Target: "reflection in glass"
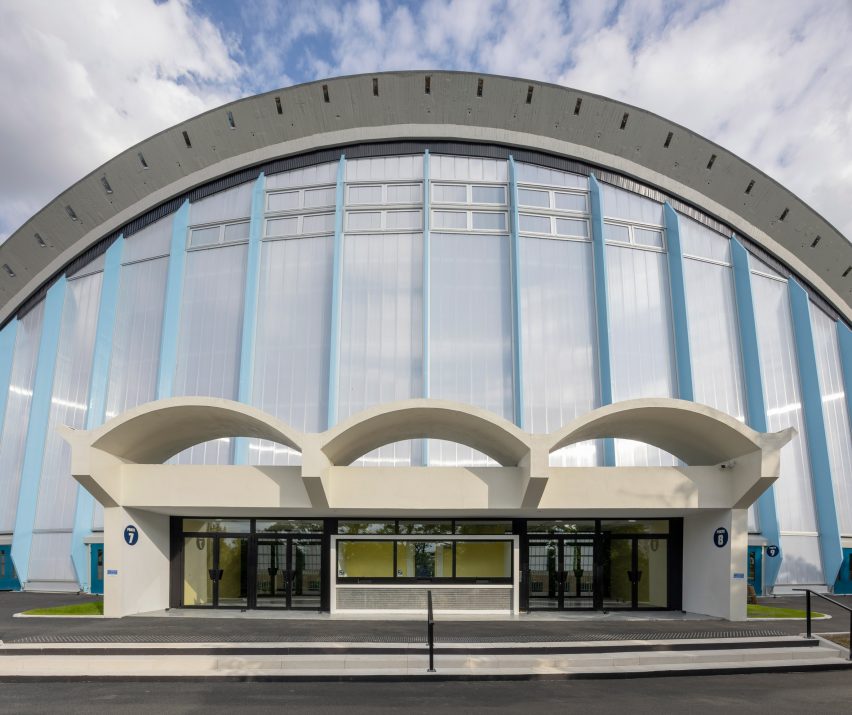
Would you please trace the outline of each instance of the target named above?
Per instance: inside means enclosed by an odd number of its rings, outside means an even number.
[[[397,577],[425,579],[438,578],[452,578],[452,544],[448,542],[408,541],[401,541],[396,543],[397,553]]]
[[[286,533],[322,533],[323,529],[323,525],[321,521],[316,521],[291,519],[266,521],[260,520],[256,521],[256,530],[258,533],[263,532]]]
[[[347,578],[355,578],[359,577],[368,578],[393,578],[393,541],[337,541],[337,559],[338,577]]]
[[[605,566],[605,572],[603,602],[604,608],[632,608],[632,580],[633,576],[632,557],[632,549],[633,539],[627,539],[611,539],[608,544],[608,561]]]
[[[399,520],[399,534],[452,534],[452,523],[449,521],[421,521]]]
[[[183,531],[188,532],[232,533],[250,533],[250,520],[246,519],[188,519],[183,519]]]
[[[287,595],[286,541],[259,541],[257,548],[256,588],[257,598],[257,606],[261,608],[268,607],[286,607]]]
[[[456,578],[509,578],[512,574],[512,541],[461,541],[456,543]]]
[[[642,575],[638,582],[637,607],[664,608],[668,606],[668,582],[667,539],[649,539],[641,538],[636,540],[638,570]]]
[[[471,535],[512,534],[512,521],[455,521],[455,534]]]
[[[527,529],[529,533],[562,533],[566,534],[579,533],[595,534],[595,521],[589,521],[544,520],[530,520],[527,525]]]
[[[558,594],[557,563],[558,544],[557,540],[537,541],[530,540],[529,545],[528,557],[529,581],[529,606],[531,610],[542,609],[554,609],[559,607]]]
[[[184,583],[183,606],[213,606],[213,581],[210,576],[214,565],[214,539],[203,537],[190,537],[184,539],[183,555],[184,559]]]
[[[669,531],[669,524],[668,520],[630,520],[602,520],[601,527],[603,532],[616,533],[646,533],[667,534]]]
[[[319,609],[322,581],[321,556],[321,544],[319,540],[297,539],[292,539],[292,561],[290,569],[291,579],[291,608],[304,608]]]
[[[347,521],[340,521],[338,524],[338,534],[394,534],[396,530],[395,522],[391,521],[385,522],[369,522]]]
[[[219,583],[218,606],[247,606],[248,538],[219,538],[219,558],[218,567],[220,579]]]

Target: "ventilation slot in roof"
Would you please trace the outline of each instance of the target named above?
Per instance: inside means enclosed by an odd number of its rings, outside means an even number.
[[[745,191],[745,194],[750,194],[755,184],[755,180],[751,180],[748,185]]]
[[[852,266],[850,266],[843,272],[842,277],[844,277],[844,278],[848,276],[851,271],[852,273]]]
[[[528,86],[528,88],[526,98],[526,104],[531,104],[534,90],[533,86]]]
[[[815,248],[820,241],[822,237],[818,234],[810,245],[811,248]]]
[[[620,126],[620,129],[623,130],[626,128],[629,116],[629,113],[625,112],[623,115]]]
[[[379,93],[378,78],[373,78],[372,81],[372,86],[373,96],[379,97]]]
[[[227,114],[227,118],[228,124],[231,129],[235,129],[237,127],[236,126],[234,118],[232,111],[228,111]]]
[[[582,98],[578,98],[575,105],[574,110],[574,115],[576,116],[580,114],[581,107],[582,103]]]
[[[425,86],[424,88],[425,94],[431,94],[431,76],[426,76],[425,79]]]
[[[106,177],[102,176],[100,180],[102,185],[104,189],[107,194],[111,194],[114,192],[113,191]]]
[[[779,218],[780,221],[784,221],[788,215],[789,213],[789,209],[785,207],[785,208]]]
[[[712,169],[713,166],[718,155],[712,154],[707,164],[707,168],[708,170]]]
[[[36,232],[34,235],[35,238],[40,247],[45,248],[47,247],[47,243],[44,240],[39,233]]]
[[[143,169],[149,169],[148,164],[144,156],[140,151],[137,156],[138,156],[139,161]]]
[[[330,102],[328,87],[328,85],[327,84],[323,84],[322,87],[323,96],[325,104]]]
[[[673,137],[673,132],[668,132],[668,133],[664,143],[664,148],[669,148]]]
[[[78,218],[72,207],[70,205],[66,205],[65,210],[67,214],[73,221],[77,221],[79,219]]]
[[[476,96],[478,97],[482,97],[483,95],[484,84],[484,80],[480,77],[477,82],[477,89]]]
[[[183,131],[182,134],[185,144],[187,148],[191,148],[192,146],[189,136],[187,131]]]
[[[8,264],[3,264],[3,268],[10,278],[11,277],[15,277],[16,274]]]
[[[275,102],[277,114],[282,115],[283,113],[283,109],[280,97],[275,97]]]

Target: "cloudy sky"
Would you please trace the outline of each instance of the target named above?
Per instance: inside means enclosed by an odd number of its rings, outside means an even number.
[[[721,144],[780,181],[819,211],[849,238],[852,233],[852,0],[399,0],[167,0],[0,0],[0,242],[65,188],[119,152],[150,135],[208,109],[243,96],[329,76],[397,69],[454,69],[511,75],[556,83],[617,98],[665,116]]]

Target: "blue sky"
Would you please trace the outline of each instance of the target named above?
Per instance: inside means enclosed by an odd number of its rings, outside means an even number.
[[[417,68],[472,70],[548,81],[606,95],[643,107],[684,125],[734,151],[793,190],[852,238],[852,21],[852,0],[429,0],[402,2],[383,0],[214,0],[1,0],[0,13],[0,92],[5,99],[0,109],[0,241],[65,188],[119,152],[154,133],[215,106],[243,96],[333,75]]]

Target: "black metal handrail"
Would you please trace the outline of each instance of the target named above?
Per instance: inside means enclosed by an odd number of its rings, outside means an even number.
[[[432,594],[431,590],[427,590],[427,634],[429,650],[429,667],[427,672],[436,672],[434,666],[434,618],[433,611]]]
[[[806,637],[812,640],[811,593],[845,610],[850,614],[849,635],[850,639],[849,652],[849,660],[852,661],[852,608],[849,607],[829,597],[822,593],[805,588],[795,588],[794,591],[805,592],[806,596]]]

